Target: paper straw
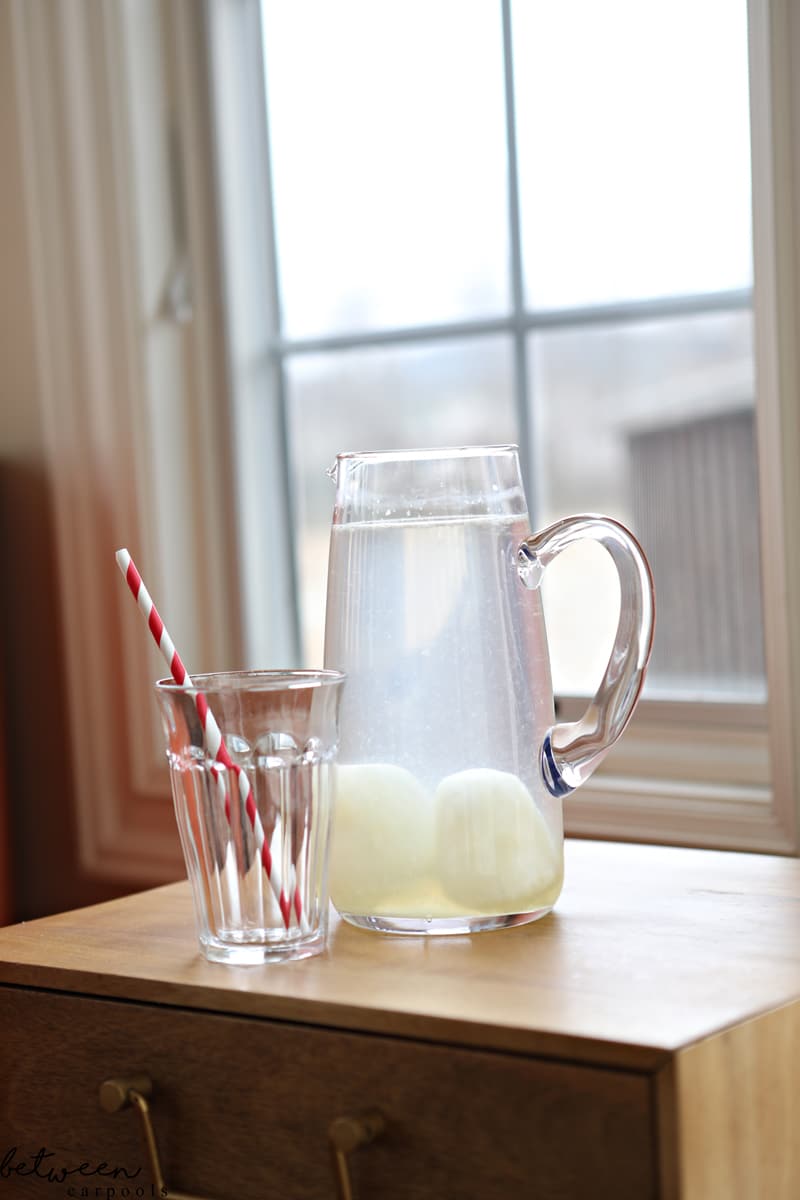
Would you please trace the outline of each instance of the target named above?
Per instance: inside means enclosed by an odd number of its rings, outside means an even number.
[[[247,773],[232,760],[218,725],[203,693],[195,689],[191,679],[127,549],[121,549],[116,552],[116,561],[146,621],[153,637],[168,666],[173,679],[178,685],[194,689],[192,695],[203,728],[207,751],[214,761],[235,773],[263,866],[281,912],[285,926],[289,928],[293,906],[299,925],[304,926],[301,896],[295,888],[294,905],[290,904],[282,884],[279,865],[273,858],[255,802]],[[227,796],[224,809],[229,823],[231,816]],[[214,779],[219,778],[219,773],[211,768]]]

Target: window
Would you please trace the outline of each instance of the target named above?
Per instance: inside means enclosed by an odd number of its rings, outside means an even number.
[[[662,605],[648,694],[673,698],[764,701],[753,398],[747,22],[745,4],[716,0],[669,5],[575,0],[561,4],[442,0],[381,4],[262,1],[279,319],[272,350],[280,363],[294,497],[302,656],[321,660],[330,487],[323,471],[338,449],[519,441],[536,525],[577,510],[606,511],[633,526],[652,556]],[[616,619],[615,574],[587,548],[551,572],[548,612],[557,688],[563,693],[591,694],[600,675]],[[593,605],[579,602],[588,575]]]
[[[21,147],[45,448],[56,513],[59,556],[72,585],[60,596],[83,855],[93,872],[155,870],[150,830],[163,813],[160,745],[148,693],[159,662],[144,662],[139,628],[105,563],[123,540],[136,552],[190,663],[276,663],[318,654],[330,495],[324,469],[346,444],[519,440],[534,523],[590,505],[618,514],[642,532],[660,579],[659,640],[648,699],[604,771],[570,800],[569,827],[583,833],[791,851],[800,785],[800,540],[797,265],[797,132],[799,16],[784,0],[750,0],[748,22],[740,5],[548,4],[476,0],[468,4],[328,5],[231,0],[166,6],[146,0],[134,6],[82,6],[75,21],[47,2],[11,5]],[[575,563],[551,580],[551,648],[577,647],[570,574],[593,570],[594,620],[606,621],[602,561]],[[599,667],[584,648],[557,663],[564,710],[580,704]],[[126,664],[118,718],[108,701],[108,647]],[[745,59],[749,57],[751,138],[748,149]],[[363,202],[352,225],[343,225],[353,193]],[[127,755],[125,729],[144,752]],[[751,176],[755,237],[748,241]]]
[[[260,347],[271,363],[290,469],[286,483],[302,657],[320,660],[331,491],[324,473],[338,449],[518,440],[534,526],[579,510],[606,511],[637,531],[653,563],[659,601],[656,644],[645,698],[633,726],[598,778],[575,795],[571,827],[584,832],[782,848],[788,837],[773,826],[775,782],[781,772],[770,752],[771,724],[780,700],[767,678],[763,607],[765,501],[759,510],[759,460],[772,453],[755,400],[750,113],[773,145],[766,104],[769,74],[752,66],[770,19],[766,9],[724,0],[668,5],[617,0],[556,5],[508,0],[371,5],[355,0],[335,5],[261,0],[266,105],[258,137],[270,151],[262,181],[270,223],[271,325]],[[555,680],[566,713],[577,712],[601,675],[616,620],[615,579],[603,555],[587,545],[551,568],[545,596]],[[228,198],[235,194],[235,163],[227,159]],[[766,411],[769,384],[762,378],[758,405]]]

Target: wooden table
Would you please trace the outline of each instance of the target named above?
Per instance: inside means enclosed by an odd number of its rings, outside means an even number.
[[[469,937],[391,939],[336,923],[325,955],[276,967],[232,968],[205,963],[197,950],[187,883],[0,931],[0,1197],[102,1196],[151,1195],[151,1180],[135,1111],[103,1112],[98,1089],[107,1078],[150,1076],[152,1121],[168,1186],[217,1200],[300,1200],[336,1196],[327,1131],[333,1118],[380,1110],[386,1130],[351,1156],[350,1174],[357,1200],[398,1200],[408,1197],[555,1200],[796,1200],[800,1195],[800,861],[773,857],[573,841],[567,848],[567,884],[554,914],[527,927]],[[83,1170],[55,1183],[41,1176],[84,1163]]]

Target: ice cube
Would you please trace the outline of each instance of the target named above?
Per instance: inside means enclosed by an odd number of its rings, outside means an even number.
[[[554,882],[559,872],[559,857],[544,819],[525,785],[514,774],[487,768],[477,768],[452,774],[441,781],[434,796],[437,869],[443,889],[453,900],[471,908],[476,913],[508,913],[529,911],[541,903],[541,893]]]
[[[331,899],[339,910],[356,914],[370,914],[381,906],[382,899],[393,893],[403,892],[416,882],[430,879],[433,862],[434,832],[431,798],[410,771],[392,764],[364,764],[360,765],[340,765],[337,769],[336,801],[331,849],[330,870]]]

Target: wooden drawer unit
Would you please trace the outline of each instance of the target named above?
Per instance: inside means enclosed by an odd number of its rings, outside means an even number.
[[[329,951],[315,959],[259,969],[209,965],[197,953],[187,884],[0,931],[0,1198],[123,1200],[157,1195],[137,1107],[105,1112],[98,1097],[104,1080],[151,1081],[150,1118],[169,1195],[214,1200],[335,1200],[344,1185],[334,1170],[328,1131],[334,1119],[378,1113],[384,1128],[346,1160],[353,1200],[796,1200],[800,1193],[800,943],[798,925],[800,870],[797,861],[641,847],[580,844],[569,848],[567,890],[555,915],[533,926],[469,938],[395,940],[336,924]]]
[[[1,1118],[6,1138],[29,1158],[43,1144],[53,1165],[107,1162],[133,1171],[144,1165],[141,1136],[135,1112],[102,1113],[97,1089],[105,1078],[147,1072],[155,1082],[151,1111],[168,1187],[222,1200],[262,1200],[265,1196],[308,1200],[335,1195],[327,1133],[332,1118],[378,1108],[387,1120],[385,1132],[353,1158],[352,1173],[358,1196],[388,1200],[451,1196],[480,1199],[561,1196],[584,1200],[607,1194],[622,1200],[647,1200],[656,1194],[648,1079],[642,1075],[392,1039],[175,1009],[1,989],[0,1018],[5,1034],[0,1059],[3,1099]],[[15,1195],[48,1198],[54,1186],[42,1179],[15,1180]]]

